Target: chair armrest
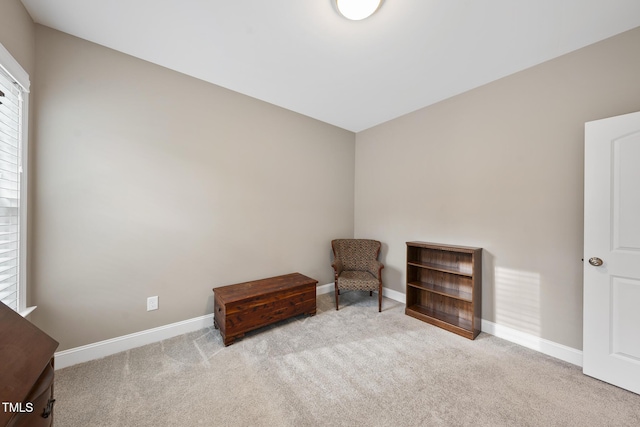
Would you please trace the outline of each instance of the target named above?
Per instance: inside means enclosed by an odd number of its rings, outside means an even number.
[[[337,278],[343,270],[343,265],[341,261],[339,260],[334,260],[333,264],[332,262],[332,267],[334,268],[335,272],[335,277]]]
[[[376,260],[371,260],[368,265],[367,267],[368,271],[372,274],[379,280],[381,280],[381,271],[384,267],[384,266],[380,261]]]

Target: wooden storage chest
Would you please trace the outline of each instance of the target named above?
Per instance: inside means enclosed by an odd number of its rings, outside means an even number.
[[[299,273],[293,273],[286,275],[220,287],[213,288],[214,296],[214,327],[219,329],[225,346],[244,336],[246,332],[301,314],[316,315],[316,287],[317,281]]]

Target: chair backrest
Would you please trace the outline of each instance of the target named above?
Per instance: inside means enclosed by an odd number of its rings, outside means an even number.
[[[379,241],[367,239],[337,239],[332,241],[332,246],[335,259],[340,260],[345,270],[351,270],[366,271],[369,261],[377,259],[380,251],[381,245]]]

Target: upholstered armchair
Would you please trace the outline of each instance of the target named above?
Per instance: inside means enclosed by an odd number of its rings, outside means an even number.
[[[379,312],[381,311],[382,293],[382,282],[381,271],[385,266],[377,260],[382,245],[379,241],[366,239],[337,239],[332,241],[332,246],[334,257],[334,261],[332,265],[335,271],[335,288],[336,310],[338,310],[339,304],[339,296],[341,290],[352,290],[369,291],[371,297],[374,291],[378,292]]]

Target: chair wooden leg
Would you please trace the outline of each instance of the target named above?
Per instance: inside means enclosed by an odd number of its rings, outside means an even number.
[[[382,284],[380,284],[379,289],[378,295],[379,303],[379,312],[381,312],[382,294]]]
[[[335,292],[336,310],[338,310],[339,304],[339,291],[337,283],[335,283]]]
[[[371,290],[370,292],[370,296],[372,296],[373,292]]]

